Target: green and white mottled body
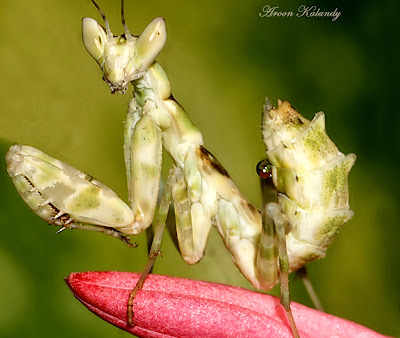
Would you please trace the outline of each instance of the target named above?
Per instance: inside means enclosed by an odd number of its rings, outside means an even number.
[[[319,111],[311,122],[298,113],[287,101],[283,102],[279,101],[278,109],[273,109],[268,101],[265,107],[262,124],[263,140],[267,150],[267,157],[272,165],[272,176],[274,185],[278,192],[278,202],[282,208],[282,212],[289,218],[292,228],[286,237],[288,254],[290,265],[290,270],[296,270],[313,260],[324,257],[327,248],[335,237],[342,225],[352,217],[353,213],[349,208],[348,175],[356,159],[355,154],[343,155],[325,132],[325,114]]]
[[[18,191],[29,206],[47,222],[58,225],[106,232],[109,228],[112,234],[125,239],[124,235],[139,234],[152,223],[157,203],[162,159],[162,147],[173,158],[174,164],[169,177],[159,213],[155,238],[150,254],[153,263],[159,251],[162,231],[171,196],[175,207],[177,235],[182,256],[187,263],[194,264],[202,258],[211,226],[215,225],[232,255],[233,261],[255,288],[268,290],[281,280],[281,301],[286,310],[295,337],[297,333],[290,309],[288,272],[298,269],[313,260],[324,256],[326,249],[340,228],[353,214],[349,209],[347,176],[355,160],[355,155],[343,155],[325,133],[324,114],[319,112],[311,122],[295,111],[288,102],[279,102],[278,109],[273,109],[267,100],[262,123],[263,138],[272,167],[271,199],[261,212],[245,199],[224,168],[203,146],[202,134],[194,125],[183,108],[172,96],[170,83],[164,70],[155,60],[165,44],[166,32],[164,18],[154,19],[139,37],[131,35],[123,19],[124,34],[114,37],[103,14],[100,10],[106,25],[106,30],[91,18],[83,18],[83,41],[86,48],[102,69],[103,77],[113,92],[125,93],[130,81],[133,86],[133,93],[124,127],[124,148],[129,198],[129,207],[109,188],[85,174],[31,147],[25,146],[13,146],[7,155],[8,171]],[[142,277],[128,304],[128,315],[130,323],[133,297],[146,279]]]
[[[153,219],[156,205],[161,167],[161,146],[169,153],[175,164],[175,182],[172,187],[172,196],[175,206],[177,234],[182,256],[188,264],[194,264],[202,258],[213,219],[228,247],[232,252],[236,263],[255,286],[259,287],[254,265],[257,238],[261,230],[261,214],[241,194],[219,162],[202,146],[203,140],[200,131],[196,128],[183,108],[172,96],[171,85],[163,68],[154,60],[165,43],[166,33],[164,20],[160,18],[153,20],[138,38],[125,31],[124,36],[114,37],[92,19],[86,17],[83,21],[83,40],[87,49],[103,70],[105,80],[113,91],[125,92],[129,81],[133,86],[133,94],[125,124],[125,159],[127,171],[129,198],[135,221],[129,228],[120,229],[126,234],[139,234],[150,225]],[[127,62],[126,55],[130,58]],[[145,69],[144,64],[149,66]]]

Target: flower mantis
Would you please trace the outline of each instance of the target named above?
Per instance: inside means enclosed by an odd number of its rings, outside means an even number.
[[[355,161],[355,155],[343,155],[325,133],[324,116],[321,112],[310,122],[294,110],[288,102],[279,102],[278,108],[273,108],[268,99],[264,108],[262,125],[264,141],[270,163],[269,198],[262,212],[253,206],[240,192],[224,168],[212,154],[204,148],[202,134],[191,121],[185,110],[172,96],[171,85],[163,68],[155,61],[166,41],[166,28],[163,18],[154,19],[139,36],[133,36],[126,25],[122,11],[124,34],[115,37],[111,31],[107,19],[95,2],[103,17],[105,29],[92,18],[83,18],[83,41],[87,50],[99,65],[112,92],[125,93],[130,82],[133,86],[133,95],[124,126],[124,152],[130,205],[125,204],[110,188],[86,174],[32,147],[18,145],[11,147],[7,155],[8,171],[18,191],[26,202],[37,214],[48,222],[66,228],[74,228],[104,232],[120,238],[129,244],[128,236],[138,234],[150,226],[155,216],[161,171],[162,147],[174,160],[156,217],[154,239],[150,252],[150,259],[128,302],[128,322],[133,325],[132,310],[134,297],[143,284],[160,249],[162,233],[171,200],[173,201],[180,252],[187,263],[194,264],[202,258],[211,226],[216,226],[236,265],[253,286],[259,289],[268,290],[281,281],[281,301],[286,311],[294,335],[299,336],[290,308],[288,273],[300,268],[312,260],[322,257],[338,230],[352,215],[348,205],[347,175]]]

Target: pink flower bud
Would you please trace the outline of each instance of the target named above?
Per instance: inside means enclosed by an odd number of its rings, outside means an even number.
[[[127,326],[127,300],[140,275],[135,273],[113,272],[85,272],[70,274],[66,281],[77,299],[91,311],[108,322],[126,331],[141,337],[286,337],[293,337],[284,310],[276,297],[235,287],[219,284],[155,275],[149,275],[142,290],[136,295],[134,307],[134,327]],[[358,324],[292,302],[292,311],[301,337],[385,337]]]

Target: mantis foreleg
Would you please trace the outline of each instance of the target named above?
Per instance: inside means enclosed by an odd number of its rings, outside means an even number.
[[[134,216],[134,223],[128,228],[123,230],[127,233],[137,234],[143,231],[152,221],[157,201],[161,173],[162,155],[162,143],[161,139],[162,135],[159,128],[148,115],[140,116],[136,106],[133,105],[135,98],[131,104],[125,124],[125,157],[128,185],[129,202]]]
[[[129,243],[129,238],[124,233],[122,229],[133,222],[133,216],[130,209],[117,195],[114,191],[92,177],[65,163],[56,159],[45,153],[33,147],[21,145],[14,145],[9,150],[6,156],[7,170],[21,196],[33,211],[49,223],[62,227],[60,231],[66,228],[86,230],[105,233],[121,239],[132,247],[136,245]]]

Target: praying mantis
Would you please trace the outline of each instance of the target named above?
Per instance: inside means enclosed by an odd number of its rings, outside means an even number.
[[[272,198],[262,213],[246,200],[220,163],[203,146],[202,135],[190,120],[183,108],[173,99],[169,81],[165,72],[155,60],[166,42],[166,30],[164,20],[159,18],[151,22],[139,37],[132,36],[123,18],[124,34],[117,37],[112,36],[106,17],[102,14],[106,27],[105,31],[94,19],[84,18],[83,23],[83,39],[86,48],[103,70],[105,79],[113,92],[125,92],[129,81],[134,85],[134,97],[130,103],[124,129],[124,147],[129,197],[129,207],[111,189],[86,174],[55,159],[37,149],[26,146],[13,146],[7,156],[8,170],[18,191],[30,207],[45,220],[58,226],[105,232],[122,239],[129,244],[127,236],[139,233],[150,225],[155,215],[160,176],[162,146],[174,160],[159,208],[154,241],[151,250],[148,271],[159,251],[163,225],[172,199],[175,207],[178,239],[182,256],[190,264],[196,263],[202,257],[211,226],[216,225],[227,247],[231,251],[235,263],[245,276],[256,288],[269,289],[281,280],[282,298],[294,335],[298,335],[290,309],[289,291],[287,278],[289,271],[295,270],[312,260],[323,256],[327,247],[340,227],[352,214],[348,207],[347,176],[355,160],[355,155],[342,155],[324,132],[324,116],[320,114],[310,123],[294,110],[288,102],[280,102],[278,108],[273,108],[268,100],[264,108],[263,136],[271,166]],[[320,234],[318,244],[293,239],[294,230],[310,232],[301,217],[308,218],[315,215],[315,233]],[[128,304],[128,321],[132,323],[132,304],[135,293],[140,287],[139,283]],[[294,198],[305,199],[302,210],[292,203]],[[299,147],[303,149],[301,158],[293,162]],[[322,193],[331,196],[322,203],[318,202]],[[306,175],[311,170],[314,175]]]

